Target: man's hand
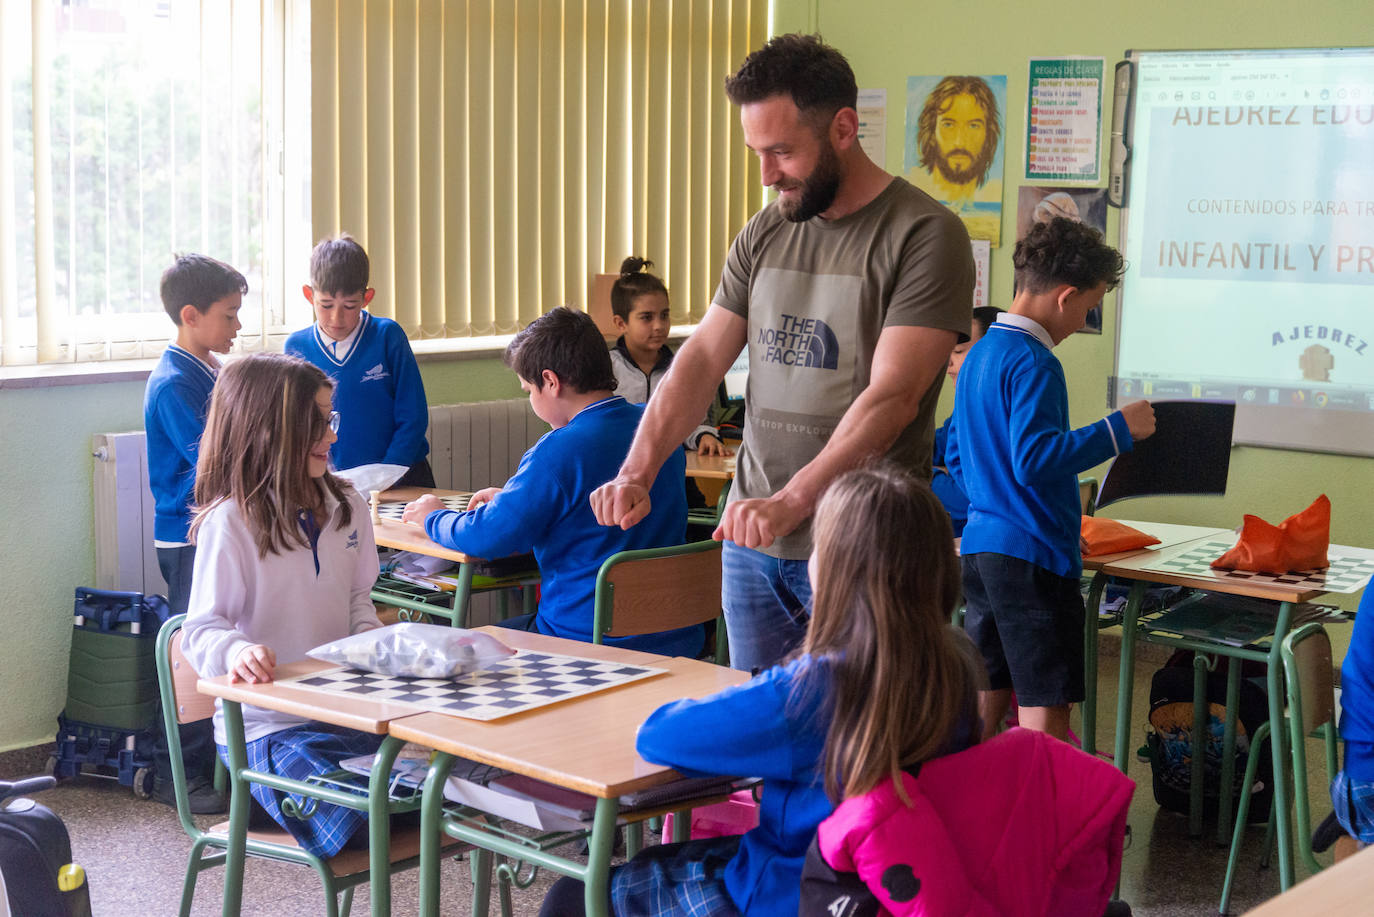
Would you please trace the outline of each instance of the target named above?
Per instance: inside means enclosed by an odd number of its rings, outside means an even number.
[[[274,650],[264,645],[252,645],[243,650],[239,655],[230,673],[230,682],[243,681],[249,683],[267,683],[273,681],[276,660]]]
[[[800,507],[788,500],[780,493],[772,497],[740,500],[729,504],[718,526],[711,536],[718,541],[728,540],[742,547],[757,549],[768,547],[778,538],[793,532],[810,514],[806,508]]]
[[[728,456],[734,453],[725,447],[720,439],[708,433],[704,433],[699,437],[697,451],[700,456]]]
[[[620,476],[594,490],[589,498],[597,523],[606,526],[618,526],[623,530],[627,530],[647,516],[651,507],[648,488],[638,481]]]
[[[491,501],[497,495],[501,492],[502,488],[498,487],[489,487],[478,491],[473,494],[466,509],[471,510]]]
[[[424,494],[419,498],[406,505],[401,518],[401,522],[423,526],[428,515],[435,511],[446,509],[442,501],[436,496],[432,494]]]
[[[1143,440],[1153,434],[1156,430],[1155,414],[1150,402],[1141,400],[1124,405],[1120,410],[1132,436],[1133,440]]]

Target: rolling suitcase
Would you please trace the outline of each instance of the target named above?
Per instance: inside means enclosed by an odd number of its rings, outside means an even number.
[[[82,868],[72,864],[70,840],[65,824],[50,809],[27,798],[9,798],[55,786],[54,778],[44,776],[13,782],[0,782],[0,888],[4,892],[0,904],[0,917],[7,914],[17,917],[91,917],[89,893]]]

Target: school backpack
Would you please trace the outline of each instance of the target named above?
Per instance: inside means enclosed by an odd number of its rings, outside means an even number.
[[[1193,671],[1191,651],[1179,650],[1151,679],[1148,745],[1155,800],[1163,808],[1182,813],[1189,813],[1191,776],[1193,712]],[[1240,682],[1233,785],[1231,789],[1233,812],[1239,799],[1251,745],[1251,737],[1268,718],[1268,704],[1262,665],[1246,663]],[[1207,735],[1204,747],[1204,814],[1214,815],[1218,810],[1226,707],[1226,665],[1208,674],[1206,686],[1207,706]],[[1260,751],[1262,756],[1256,772],[1256,787],[1249,811],[1250,822],[1267,822],[1273,790],[1272,758],[1266,745]]]

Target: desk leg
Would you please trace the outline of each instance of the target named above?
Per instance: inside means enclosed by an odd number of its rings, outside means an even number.
[[[1235,772],[1235,751],[1237,736],[1239,694],[1243,660],[1232,657],[1228,659],[1226,709],[1227,715],[1224,728],[1220,790],[1218,814],[1218,846],[1226,847],[1231,841],[1231,822],[1233,807],[1233,792]]]
[[[420,857],[419,867],[420,881],[419,914],[423,917],[436,917],[439,913],[439,872],[441,861],[441,824],[443,796],[443,789],[454,760],[454,756],[437,751],[432,758],[422,790],[421,813]],[[475,872],[473,877],[475,893],[478,886],[477,877]],[[474,870],[478,862],[474,859]]]
[[[1209,742],[1208,728],[1210,711],[1207,699],[1208,663],[1206,654],[1195,651],[1193,661],[1194,672],[1193,687],[1193,720],[1190,741],[1190,774],[1189,835],[1193,837],[1201,837],[1205,797],[1204,793],[1206,753]]]
[[[391,830],[390,820],[389,787],[392,767],[403,742],[388,735],[383,741],[375,757],[369,780],[368,813],[371,914],[375,917],[390,917],[390,861],[389,846]]]
[[[587,917],[608,917],[608,876],[618,813],[619,800],[615,798],[598,798],[596,805],[592,833],[589,844],[584,900]]]
[[[1289,817],[1290,811],[1287,748],[1287,731],[1284,727],[1284,710],[1285,700],[1280,649],[1288,630],[1291,617],[1291,602],[1280,602],[1278,619],[1270,648],[1267,673],[1268,703],[1271,728],[1270,743],[1273,762],[1274,798],[1281,891],[1285,891],[1293,885],[1294,869]],[[1306,792],[1306,787],[1299,787],[1295,792]]]
[[[1106,576],[1099,571],[1093,577],[1087,598],[1085,610],[1084,645],[1085,698],[1082,707],[1082,749],[1089,754],[1096,754],[1096,730],[1098,662],[1099,611],[1101,598],[1106,582]]]
[[[1131,714],[1133,691],[1134,648],[1138,615],[1147,584],[1143,581],[1135,581],[1132,586],[1123,616],[1120,666],[1114,754],[1116,766],[1123,774],[1127,773],[1130,752],[1131,728]]]
[[[455,627],[467,627],[473,570],[472,564],[465,562],[459,564],[458,575],[454,597],[453,613],[450,624]]]
[[[226,853],[222,912],[225,917],[236,917],[240,914],[250,802],[248,783],[242,779],[242,772],[247,766],[242,711],[239,703],[223,699],[222,708],[226,733],[238,739],[228,741],[229,810],[229,841]]]

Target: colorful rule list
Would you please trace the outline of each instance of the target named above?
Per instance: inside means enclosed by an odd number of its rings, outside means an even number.
[[[1101,107],[1104,58],[1063,58],[1059,59],[1031,59],[1029,63],[1026,156],[1026,179],[1030,181],[1048,181],[1096,184],[1100,179],[1100,139]]]

